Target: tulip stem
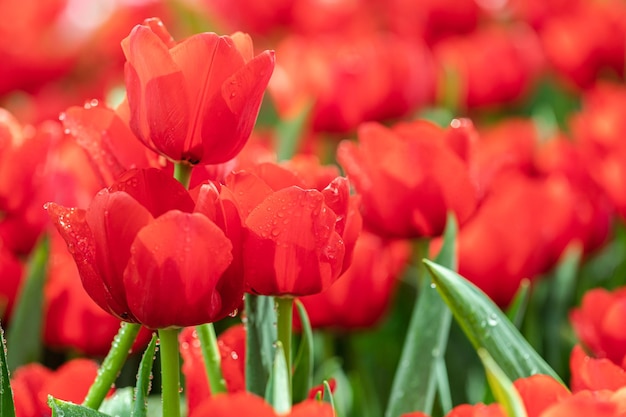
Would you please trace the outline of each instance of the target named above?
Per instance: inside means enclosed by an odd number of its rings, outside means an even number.
[[[141,327],[139,324],[129,323],[122,323],[120,329],[114,339],[110,349],[101,366],[94,382],[88,392],[82,405],[89,408],[97,410],[110,390],[127,358],[133,344]]]
[[[183,161],[175,164],[174,169],[174,178],[177,180],[187,189],[189,188],[191,174],[194,166],[188,163]]]
[[[195,327],[201,344],[203,356],[211,393],[213,395],[220,393],[225,393],[227,389],[221,370],[221,357],[214,327],[212,323],[200,325]]]
[[[163,416],[172,417],[180,417],[180,365],[179,354],[178,333],[178,329],[158,329],[159,336],[162,388],[162,404]]]
[[[289,402],[291,405],[292,391],[292,363],[291,356],[292,334],[293,308],[294,299],[291,297],[276,297],[275,301],[277,309],[277,338],[282,344],[286,361],[288,378],[289,394]]]

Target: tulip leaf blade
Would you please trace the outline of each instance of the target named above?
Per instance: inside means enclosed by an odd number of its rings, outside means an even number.
[[[42,329],[44,298],[44,286],[47,273],[47,267],[49,255],[49,240],[45,235],[37,244],[29,260],[26,277],[19,294],[11,322],[7,332],[7,344],[12,348],[12,353],[8,360],[8,368],[12,371],[27,363],[40,361],[43,352]]]
[[[281,341],[276,341],[276,353],[273,368],[267,386],[265,397],[266,401],[272,405],[277,414],[281,415],[288,413],[291,409],[290,390],[287,363]]]
[[[495,399],[505,410],[505,414],[509,417],[527,417],[527,415],[522,399],[511,381],[484,348],[479,348],[477,352],[484,366],[488,382]]]
[[[0,325],[0,404],[0,415],[8,417],[15,417],[15,411],[12,390],[10,382],[9,372],[7,360],[7,350],[4,335],[4,331]]]
[[[134,399],[132,407],[131,417],[147,417],[148,407],[147,398],[151,389],[151,378],[152,370],[155,354],[157,335],[153,334],[152,338],[142,357],[138,371],[136,386],[134,392]]]
[[[99,412],[116,417],[130,417],[133,410],[133,388],[131,387],[117,388],[112,395],[104,400],[98,410]]]
[[[281,119],[276,127],[276,133],[278,142],[276,147],[277,151],[277,157],[279,161],[287,160],[292,158],[297,153],[299,145],[303,135],[304,128],[313,108],[313,103],[309,102],[302,106],[300,112],[288,119]]]
[[[443,360],[443,355],[445,351],[452,317],[450,311],[428,279],[423,275],[419,294],[412,315],[400,360],[393,383],[385,417],[398,417],[403,414],[415,411],[421,411],[429,415],[432,410],[437,387],[438,370],[437,361]],[[435,261],[451,268],[456,268],[456,238],[458,226],[456,220],[453,215],[449,215],[444,233],[444,242]]]
[[[276,326],[277,318],[273,297],[261,296],[246,294],[245,298],[246,328],[246,352],[245,365],[246,391],[262,397],[266,394],[266,387],[273,365],[275,353],[274,343],[277,339],[277,331]]]
[[[540,373],[551,376],[558,381],[562,382],[558,375],[531,346],[500,309],[479,289],[457,273],[428,260],[423,260],[440,295],[448,306],[465,334],[476,350],[482,348],[486,350],[502,370],[508,378],[512,380]]]
[[[313,335],[309,318],[303,305],[299,300],[295,300],[296,305],[302,329],[300,345],[294,363],[293,388],[293,400],[295,404],[307,398],[308,393],[312,386],[313,376],[313,361],[314,357],[313,344]]]
[[[57,399],[49,395],[48,400],[48,404],[52,411],[52,417],[110,417],[109,415],[86,407]]]

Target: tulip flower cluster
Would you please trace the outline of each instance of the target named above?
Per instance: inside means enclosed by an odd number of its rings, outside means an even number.
[[[122,1],[98,2],[7,0],[0,4],[0,295],[0,416],[267,417],[501,417],[621,416],[626,405],[626,274],[626,148],[622,139],[626,117],[626,3],[620,0],[423,0]]]

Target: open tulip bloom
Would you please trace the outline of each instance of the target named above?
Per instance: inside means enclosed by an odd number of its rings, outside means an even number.
[[[0,106],[0,161],[0,417],[573,417],[626,415],[626,232],[625,60],[626,2],[613,0],[479,2],[474,0],[425,1],[383,0],[324,1],[300,0],[173,2],[119,2],[96,20],[77,21],[77,1],[0,1]],[[203,32],[175,40],[175,36],[209,24],[231,35]],[[125,83],[123,93],[110,86]]]

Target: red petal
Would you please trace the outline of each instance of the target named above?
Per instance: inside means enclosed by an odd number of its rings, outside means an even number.
[[[251,416],[258,417],[277,417],[272,407],[261,398],[249,393],[245,393],[227,394],[214,396],[207,399],[196,409],[190,410],[189,417],[204,417],[208,416],[215,417]]]
[[[244,222],[250,231],[244,249],[244,258],[255,267],[246,269],[246,278],[251,291],[266,295],[308,295],[320,292],[331,285],[340,273],[344,256],[344,247],[340,236],[334,231],[336,215],[324,205],[324,196],[318,190],[303,190],[297,187],[289,187],[273,193],[254,209]]]
[[[112,295],[107,280],[103,279],[102,271],[98,268],[96,258],[97,248],[94,236],[87,222],[85,210],[66,208],[50,202],[46,207],[49,214],[58,231],[67,243],[68,250],[73,256],[80,274],[83,286],[89,295],[102,309],[117,316],[127,310],[125,298],[119,298],[119,294]]]
[[[173,210],[159,217],[139,232],[131,248],[132,256],[124,277],[124,282],[131,310],[144,325],[151,328],[159,328],[175,326],[184,327],[215,321],[224,317],[238,306],[241,300],[242,291],[226,293],[220,293],[217,288],[232,260],[232,244],[218,227],[203,215],[197,213],[191,214]]]
[[[161,170],[155,169],[142,169],[140,170],[129,170],[114,184],[109,188],[109,192],[123,191],[131,196],[149,211],[153,217],[157,217],[168,211],[176,209],[187,212],[191,212],[195,209],[193,200],[185,188],[176,180]]]
[[[237,203],[240,207],[241,215],[244,219],[248,216],[250,212],[272,193],[272,188],[260,178],[253,174],[246,172],[239,172],[229,175],[226,179],[226,186],[232,191]]]
[[[201,128],[202,143],[204,147],[204,163],[220,163],[229,160],[238,154],[248,140],[256,121],[264,93],[274,69],[275,59],[273,51],[266,51],[259,55],[223,82],[221,86],[221,94],[216,94],[209,98],[209,102],[202,113],[203,121]],[[215,114],[222,115],[219,120],[214,119]]]
[[[552,405],[563,400],[571,395],[567,388],[549,376],[543,375],[535,375],[533,376],[519,379],[514,382],[515,387],[519,393],[523,401],[528,417],[539,417],[543,411]]]

